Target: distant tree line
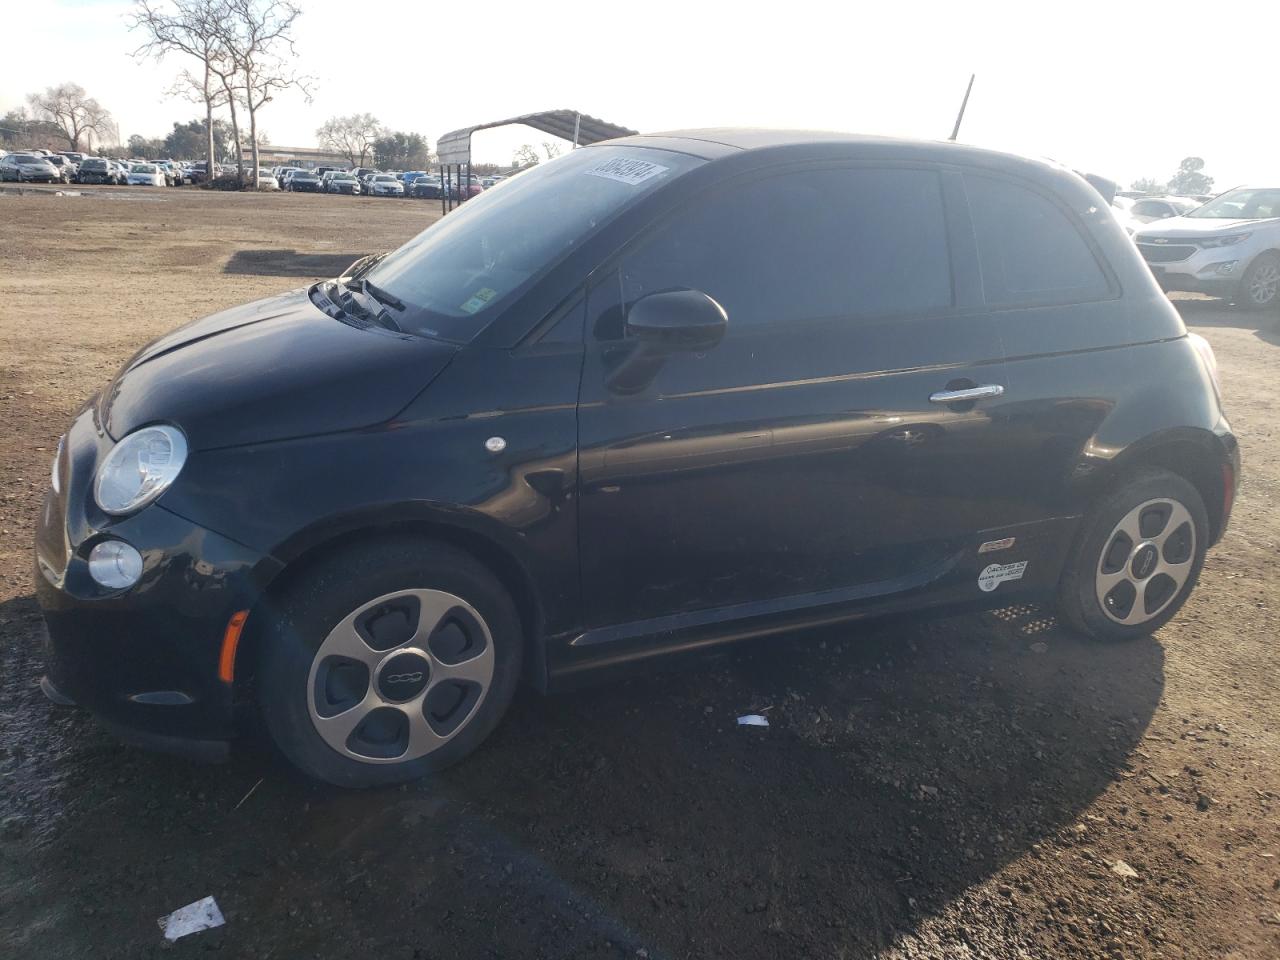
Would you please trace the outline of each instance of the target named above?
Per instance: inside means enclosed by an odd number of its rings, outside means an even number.
[[[1182,196],[1208,195],[1212,192],[1214,179],[1202,173],[1205,163],[1202,158],[1193,156],[1182,159],[1177,172],[1164,184],[1152,178],[1144,178],[1133,181],[1131,185],[1132,190],[1153,194],[1166,194]]]
[[[382,169],[414,169],[426,167],[433,159],[427,139],[421,134],[389,130],[369,112],[329,118],[315,133],[319,147],[344,156],[354,167],[368,166],[369,162]]]

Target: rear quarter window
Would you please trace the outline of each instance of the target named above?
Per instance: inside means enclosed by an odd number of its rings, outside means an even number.
[[[1081,230],[1065,210],[1046,196],[1012,181],[966,173],[965,187],[979,255],[985,299],[989,306],[1021,306],[1056,305],[1103,300],[1113,296],[1107,276]]]

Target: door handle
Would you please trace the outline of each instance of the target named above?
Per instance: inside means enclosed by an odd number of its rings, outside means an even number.
[[[934,403],[945,404],[963,402],[968,402],[1001,396],[1004,391],[1004,386],[996,384],[989,384],[960,389],[939,391],[930,395],[929,400]]]

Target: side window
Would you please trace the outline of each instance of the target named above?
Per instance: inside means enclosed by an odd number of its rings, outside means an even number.
[[[938,312],[952,304],[952,285],[940,183],[937,173],[918,169],[829,168],[780,174],[719,190],[660,226],[622,259],[620,270],[621,297],[626,307],[648,293],[682,287],[701,290],[719,301],[729,316],[730,332],[810,319]]]
[[[1107,278],[1078,228],[1058,206],[1037,192],[1008,181],[966,174],[965,184],[979,255],[987,304],[994,306],[1025,306],[1062,304],[1106,299],[1110,292]]]

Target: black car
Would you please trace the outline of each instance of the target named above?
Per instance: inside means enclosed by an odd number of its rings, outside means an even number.
[[[322,192],[322,182],[320,177],[314,172],[307,170],[298,170],[291,174],[286,181],[286,189],[291,192]]]
[[[521,679],[547,691],[663,654],[852,618],[905,611],[979,609],[1045,599],[1078,629],[1106,641],[1145,636],[1176,614],[1229,519],[1239,471],[1237,443],[1221,410],[1212,351],[1184,325],[1094,188],[1067,169],[954,144],[724,130],[623,139],[577,150],[465,205],[394,252],[360,261],[344,276],[198,320],[146,346],[80,411],[60,445],[36,537],[37,589],[51,641],[46,692],[82,703],[127,740],[213,758],[225,754],[242,710],[257,708],[282,752],[315,778],[352,786],[402,781],[440,768],[472,752],[497,725]]]
[[[77,178],[77,182],[83,185],[102,184],[114,184],[119,180],[108,158],[87,157],[80,163]]]
[[[444,193],[441,181],[433,176],[420,176],[412,182],[409,188],[409,193],[413,198],[441,199]]]

